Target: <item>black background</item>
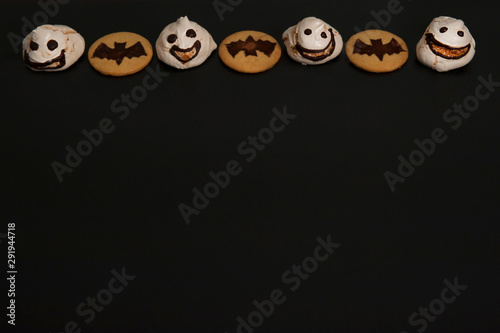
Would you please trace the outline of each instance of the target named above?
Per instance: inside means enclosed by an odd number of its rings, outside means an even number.
[[[407,321],[411,314],[440,296],[444,278],[469,287],[428,326],[426,332],[498,332],[500,313],[498,265],[499,133],[498,90],[455,130],[443,120],[443,112],[473,94],[481,76],[499,81],[498,12],[489,1],[401,1],[403,10],[384,28],[402,37],[411,49],[407,65],[394,73],[379,75],[362,72],[348,63],[345,54],[322,66],[302,66],[289,59],[285,52],[275,68],[260,75],[242,75],[224,67],[215,52],[202,67],[181,71],[158,65],[171,74],[123,121],[109,109],[112,102],[141,83],[146,71],[124,78],[104,77],[91,68],[85,55],[73,67],[61,73],[40,73],[29,71],[6,37],[8,32],[21,33],[23,15],[30,19],[41,7],[35,2],[3,1],[1,52],[3,106],[1,112],[2,192],[0,233],[6,233],[8,222],[16,222],[17,296],[16,332],[62,332],[66,323],[74,320],[84,332],[236,332],[238,315],[245,318],[255,309],[251,302],[266,300],[273,289],[282,289],[288,299],[254,332],[417,332]],[[132,31],[147,37],[153,45],[162,28],[184,14],[207,29],[218,43],[232,32],[247,29],[265,31],[281,41],[282,31],[307,16],[319,16],[338,30],[346,42],[358,25],[362,30],[373,17],[369,12],[387,8],[387,1],[244,1],[220,20],[211,1],[70,1],[49,23],[69,25],[83,35],[88,47],[101,36],[115,31]],[[478,45],[475,59],[466,68],[440,74],[418,63],[413,49],[430,21],[441,14],[464,19]],[[235,158],[244,170],[187,226],[178,209],[179,203],[191,204],[193,187],[202,188],[210,179],[207,173],[220,171]],[[448,138],[393,194],[384,178],[384,171],[397,172],[399,154],[407,157],[416,147],[413,140],[428,138],[435,128],[443,128]],[[102,118],[109,118],[117,128],[60,183],[50,165],[54,161],[64,162],[67,144],[74,148],[84,138],[81,131],[95,129]],[[75,311],[78,305],[108,285],[112,269],[122,270],[137,277],[88,325]],[[239,144],[269,125],[273,108],[284,109],[297,116],[250,164],[236,151]],[[342,244],[294,293],[281,279],[283,273],[313,254],[317,236]],[[2,327],[6,327],[7,296],[2,296]],[[7,242],[2,240],[2,271],[6,272]],[[154,69],[160,62],[155,56],[149,66]]]

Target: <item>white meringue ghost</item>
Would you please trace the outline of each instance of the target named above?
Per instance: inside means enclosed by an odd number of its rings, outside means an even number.
[[[159,59],[170,66],[180,69],[185,69],[195,67],[201,65],[217,47],[217,45],[208,31],[195,22],[189,21],[188,17],[185,16],[178,19],[177,21],[166,26],[159,36],[156,43],[156,48]]]
[[[23,57],[26,64],[29,68],[35,71],[61,71],[67,69],[77,61],[83,55],[85,48],[85,42],[82,36],[73,29],[64,25],[43,25],[36,28],[23,39]]]
[[[434,19],[427,28],[424,34],[418,43],[416,49],[416,54],[419,61],[423,64],[437,71],[442,72],[449,71],[464,66],[470,62],[474,56],[475,52],[475,41],[462,20],[457,19],[445,16],[441,16]]]
[[[301,21],[296,25],[289,28],[284,32],[282,36],[289,56],[294,60],[305,65],[317,65],[325,63],[333,59],[339,55],[343,47],[343,41],[339,32],[325,22],[315,17],[307,17]]]

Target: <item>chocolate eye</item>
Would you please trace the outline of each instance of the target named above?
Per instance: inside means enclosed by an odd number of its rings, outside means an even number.
[[[327,38],[327,34],[324,32],[322,32],[321,35],[322,38],[326,39]]]
[[[32,41],[31,40],[30,45],[31,50],[36,50],[40,47],[39,46],[36,42]]]
[[[312,30],[310,29],[306,29],[304,32],[304,34],[309,35],[313,34],[312,33]]]
[[[186,36],[191,38],[195,38],[196,36],[196,32],[192,29],[190,29],[186,31]]]
[[[445,33],[448,29],[447,27],[442,27],[440,30],[441,33]]]
[[[47,44],[48,49],[52,51],[53,50],[55,50],[58,46],[58,42],[54,40],[49,40]]]
[[[177,39],[177,35],[173,34],[171,34],[167,37],[167,41],[170,43],[174,43]]]
[[[459,31],[457,32],[458,36],[463,37],[464,37],[464,32],[463,31]]]

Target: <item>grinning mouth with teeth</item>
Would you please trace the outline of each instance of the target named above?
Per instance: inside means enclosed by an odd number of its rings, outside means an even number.
[[[179,48],[177,45],[172,46],[170,50],[170,52],[176,59],[182,63],[186,63],[190,61],[196,57],[198,55],[201,48],[201,43],[200,41],[196,41],[191,48],[183,49]]]
[[[66,63],[65,54],[65,50],[61,51],[60,55],[53,59],[43,63],[33,62],[31,60],[27,51],[25,49],[24,56],[24,60],[27,65],[32,68],[37,69],[42,68],[48,70],[58,69],[63,67]],[[58,63],[56,66],[49,67],[50,65]]]
[[[465,56],[469,51],[471,46],[469,44],[464,47],[458,48],[451,47],[444,44],[436,40],[432,33],[427,33],[425,39],[431,50],[435,55],[442,57],[446,59],[459,59]]]
[[[328,45],[324,48],[320,50],[315,50],[307,49],[303,47],[298,43],[296,44],[296,48],[300,55],[305,58],[314,61],[320,61],[332,55],[335,48],[335,43],[333,30],[329,28],[330,36],[330,41]]]

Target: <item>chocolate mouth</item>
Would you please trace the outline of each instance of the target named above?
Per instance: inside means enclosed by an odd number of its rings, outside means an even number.
[[[60,55],[53,59],[43,63],[33,62],[31,60],[29,56],[27,51],[25,49],[24,56],[24,60],[27,65],[32,68],[37,69],[41,69],[52,70],[62,68],[66,63],[65,54],[65,50],[61,51]],[[57,65],[52,67],[47,67],[55,63],[59,63]]]
[[[180,48],[176,45],[175,45],[171,47],[170,52],[176,59],[182,63],[186,63],[190,61],[196,57],[198,55],[201,48],[201,43],[200,41],[196,41],[191,48],[183,49]]]
[[[333,30],[329,29],[330,34],[331,38],[330,43],[324,48],[320,50],[315,50],[307,49],[303,47],[298,43],[296,44],[296,48],[300,55],[305,58],[314,61],[320,61],[324,59],[325,59],[333,54],[335,47],[335,43]]]
[[[432,33],[427,33],[425,38],[426,42],[429,46],[432,52],[436,55],[446,59],[459,59],[465,56],[469,52],[470,48],[470,43],[464,47],[458,48],[451,47],[444,44],[436,40]]]

